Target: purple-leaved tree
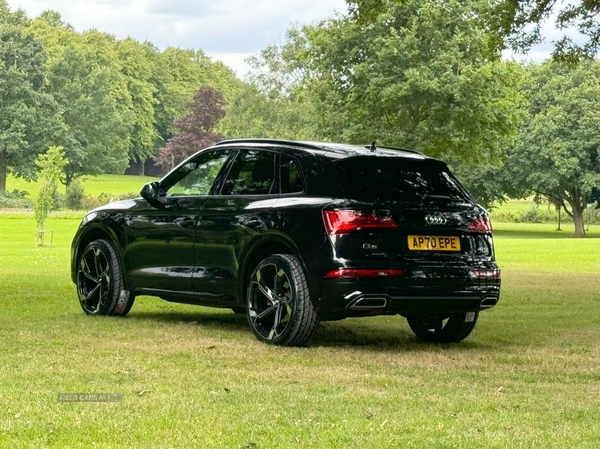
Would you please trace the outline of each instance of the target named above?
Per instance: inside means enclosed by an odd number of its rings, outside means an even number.
[[[195,94],[193,100],[187,104],[190,113],[172,124],[179,131],[173,138],[169,140],[153,160],[166,171],[170,170],[190,155],[205,147],[209,146],[223,139],[223,136],[214,131],[215,126],[225,115],[226,100],[220,92],[210,87],[201,87]]]

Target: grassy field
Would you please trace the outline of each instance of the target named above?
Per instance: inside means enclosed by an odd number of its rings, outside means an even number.
[[[134,192],[139,192],[145,183],[157,180],[156,178],[141,176],[119,175],[103,175],[99,176],[89,176],[82,178],[84,185],[86,195],[96,197],[103,193],[111,195],[116,195]],[[7,190],[11,191],[15,189],[28,191],[33,198],[37,194],[37,186],[35,182],[29,182],[9,175],[7,182]],[[64,193],[64,186],[60,192]]]
[[[600,229],[592,227],[588,240],[570,239],[570,232],[555,233],[551,225],[495,225],[498,260],[503,269],[503,293],[499,306],[483,313],[473,334],[460,345],[431,345],[417,342],[402,317],[383,317],[323,323],[308,348],[281,348],[264,345],[255,340],[244,319],[229,311],[173,304],[149,297],[140,298],[126,319],[90,318],[81,313],[69,275],[69,245],[79,221],[73,214],[61,214],[49,220],[48,228],[54,230],[54,247],[35,248],[35,224],[31,217],[0,212],[0,304],[0,447],[212,447],[235,448],[342,447],[365,448],[410,447],[418,448],[597,447],[600,429]],[[58,403],[58,393],[123,393],[122,403]]]

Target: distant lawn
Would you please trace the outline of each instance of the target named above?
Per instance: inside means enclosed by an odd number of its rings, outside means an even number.
[[[111,195],[117,195],[135,192],[139,192],[145,183],[157,180],[158,178],[128,175],[102,175],[98,176],[87,176],[82,178],[84,182],[85,194],[89,196],[96,197],[103,193]],[[20,178],[9,176],[7,180],[7,190],[11,191],[15,189],[28,191],[33,198],[37,193],[37,187],[36,183],[28,182]],[[64,194],[64,186],[61,186],[60,191]]]
[[[525,210],[535,205],[535,203],[531,200],[509,200],[509,201],[497,205],[492,209],[492,213],[497,212],[512,212],[510,213],[519,212]],[[540,205],[540,207],[548,207],[545,203],[544,205]]]
[[[494,223],[494,233],[498,260],[503,269],[513,269],[535,271],[551,271],[577,273],[600,273],[600,226],[591,226],[587,234],[588,238],[582,239],[573,238],[573,224],[565,226],[562,231],[556,231],[556,226],[552,224],[520,224]]]
[[[35,248],[35,223],[29,216],[0,213],[0,367],[0,447],[87,447],[348,448],[457,448],[549,448],[597,448],[600,431],[600,303],[600,227],[592,228],[591,239],[573,239],[568,232],[555,233],[550,225],[495,225],[497,254],[503,273],[503,291],[499,306],[482,314],[473,334],[461,344],[436,345],[417,342],[402,317],[382,317],[323,323],[308,348],[280,348],[262,344],[253,337],[244,318],[229,311],[167,303],[155,298],[139,297],[127,319],[89,318],[80,310],[69,274],[70,243],[81,217],[71,214],[57,214],[47,224],[55,233],[53,248]],[[58,403],[58,393],[123,393],[123,403]]]

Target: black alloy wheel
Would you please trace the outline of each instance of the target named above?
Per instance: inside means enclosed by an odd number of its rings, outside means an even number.
[[[95,240],[86,246],[79,258],[77,267],[77,287],[80,304],[85,313],[89,315],[104,315],[125,316],[130,310],[135,298],[124,290],[122,271],[116,252],[112,244],[106,240]]]
[[[253,331],[259,340],[272,344],[290,346],[300,346],[306,344],[318,326],[318,316],[312,305],[304,272],[297,258],[291,255],[277,254],[265,259],[256,267],[251,276],[247,291],[248,311],[248,320]]]

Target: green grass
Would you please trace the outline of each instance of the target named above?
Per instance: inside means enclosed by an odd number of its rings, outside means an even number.
[[[121,175],[102,175],[100,176],[89,176],[82,178],[84,183],[85,193],[88,196],[96,197],[103,193],[111,195],[117,195],[135,192],[139,192],[145,183],[157,180],[157,178],[143,176]],[[33,198],[37,193],[37,186],[35,182],[29,182],[22,179],[9,176],[7,180],[7,190],[11,191],[15,189],[28,191]],[[60,192],[64,193],[64,186]]]
[[[497,225],[497,255],[503,270],[503,290],[500,305],[482,314],[473,334],[460,345],[435,345],[416,342],[402,317],[382,317],[322,323],[309,348],[281,348],[260,344],[252,335],[244,318],[229,311],[173,304],[149,297],[140,298],[126,319],[90,318],[81,313],[69,275],[69,245],[80,220],[66,214],[49,219],[48,228],[54,231],[54,247],[35,248],[35,224],[29,216],[4,214],[0,216],[0,302],[0,447],[216,447],[231,448],[346,447],[367,448],[412,447],[416,448],[597,447],[600,430],[600,300],[600,238],[577,240],[542,225]],[[58,393],[124,393],[123,403],[58,403]]]
[[[491,212],[508,212],[513,213],[520,212],[527,209],[531,207],[536,204],[531,200],[509,200],[509,201],[497,205]],[[539,207],[548,207],[545,203]]]

